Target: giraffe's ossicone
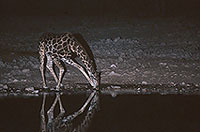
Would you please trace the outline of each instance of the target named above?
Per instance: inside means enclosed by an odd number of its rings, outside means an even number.
[[[69,33],[57,34],[50,33],[46,33],[41,36],[41,37],[39,41],[39,45],[40,63],[40,69],[44,88],[47,88],[45,75],[45,71],[46,67],[48,68],[57,83],[57,89],[59,89],[61,85],[62,79],[65,71],[65,67],[64,63],[67,63],[79,69],[84,75],[91,85],[96,89],[98,85],[99,87],[100,74],[97,72],[96,65],[93,55],[89,47],[82,44],[77,40],[73,34]],[[53,63],[54,64],[59,68],[59,76],[57,77],[53,67]],[[76,59],[76,58],[80,58],[84,66],[80,65]]]

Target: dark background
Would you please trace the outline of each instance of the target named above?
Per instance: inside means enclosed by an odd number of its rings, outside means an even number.
[[[120,15],[127,16],[137,16],[141,17],[158,16],[198,16],[200,11],[200,0],[58,0],[42,0],[38,1],[34,0],[0,0],[0,14],[3,15],[60,15],[80,15],[105,16],[109,15],[116,16]]]
[[[97,70],[102,71],[102,83],[109,84],[168,84],[170,85],[179,84],[187,86],[191,83],[198,87],[200,86],[200,23],[200,0],[39,0],[0,0],[0,70],[0,79],[0,83],[4,87],[9,87],[9,83],[13,83],[13,87],[23,88],[32,86],[37,87],[41,87],[41,76],[39,72],[38,47],[38,41],[42,34],[48,32],[59,34],[65,32],[77,33],[83,36],[93,53],[97,64]],[[66,76],[66,85],[70,82],[77,83],[88,83],[79,71],[70,66]],[[23,82],[25,78],[28,82]],[[23,72],[24,69],[29,72]],[[51,85],[54,86],[54,80]],[[53,76],[49,75],[50,79]]]

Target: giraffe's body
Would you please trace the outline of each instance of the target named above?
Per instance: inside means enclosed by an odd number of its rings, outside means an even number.
[[[50,33],[46,33],[41,36],[39,43],[40,63],[40,68],[42,76],[43,82],[43,88],[47,87],[46,83],[45,74],[45,70],[46,66],[50,71],[58,84],[57,83],[57,88],[59,88],[61,84],[63,76],[63,74],[65,71],[65,67],[63,64],[63,62],[70,64],[79,69],[84,75],[92,86],[96,88],[98,84],[98,74],[96,70],[96,65],[94,59],[79,41],[70,33],[56,34]],[[57,76],[53,68],[53,66],[54,62],[59,69],[60,69],[59,78]],[[84,67],[79,64],[75,59],[76,57],[80,58],[80,59],[84,65]]]

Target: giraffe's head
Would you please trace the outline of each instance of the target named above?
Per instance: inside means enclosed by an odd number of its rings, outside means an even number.
[[[95,89],[99,89],[100,83],[101,76],[100,78],[101,72],[95,71],[97,72],[95,72],[91,75],[91,79],[93,83],[92,85]]]

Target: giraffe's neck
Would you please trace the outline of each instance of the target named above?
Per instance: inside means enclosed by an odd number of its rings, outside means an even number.
[[[82,62],[85,66],[86,70],[87,70],[89,75],[91,74],[95,74],[96,70],[96,64],[92,53],[89,47],[86,47],[84,46],[74,38],[73,37],[73,41],[72,44],[74,44],[70,46],[72,51],[80,58]]]
[[[96,65],[94,59],[90,58],[90,55],[89,57],[87,52],[84,53],[83,51],[79,56],[79,57],[82,61],[85,66],[85,67],[89,74],[95,74],[96,70]]]

